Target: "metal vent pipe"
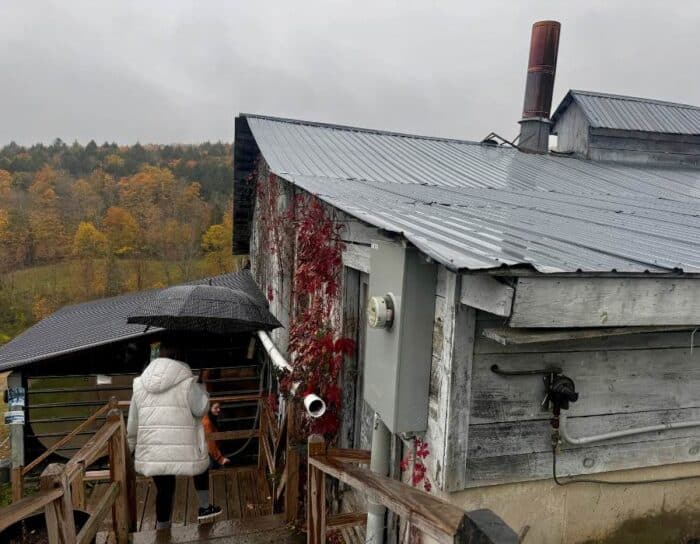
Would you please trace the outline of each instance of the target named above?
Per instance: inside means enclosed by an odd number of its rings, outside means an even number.
[[[556,70],[559,39],[561,24],[556,21],[540,21],[533,24],[522,118],[520,122],[521,126],[521,132],[519,146],[522,151],[534,153],[546,153],[548,149],[548,141],[550,130],[550,114]]]

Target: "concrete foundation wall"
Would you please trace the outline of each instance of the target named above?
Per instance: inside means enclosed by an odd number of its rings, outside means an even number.
[[[639,485],[577,484],[559,487],[552,479],[530,482],[484,487],[442,496],[447,500],[468,510],[490,508],[518,533],[525,544],[591,544],[595,543],[618,544],[689,544],[700,540],[700,478],[682,481]],[[615,472],[597,475],[595,478],[614,481],[674,478],[700,474],[700,463],[688,463],[677,465]]]

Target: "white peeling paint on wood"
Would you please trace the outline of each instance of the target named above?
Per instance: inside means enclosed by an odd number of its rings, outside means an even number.
[[[431,455],[428,460],[435,483],[442,491],[450,491],[464,488],[466,480],[466,457],[468,441],[470,396],[471,392],[471,373],[475,328],[475,309],[460,304],[460,283],[458,275],[440,267],[436,291],[436,301],[429,411],[429,423],[427,437],[430,444]]]
[[[493,314],[505,317],[510,317],[514,292],[513,288],[490,276],[485,275],[463,274],[461,278],[461,295],[460,300],[462,304],[486,311]]]
[[[350,268],[369,274],[370,272],[370,248],[369,246],[352,243],[346,243],[342,257],[343,265]]]
[[[510,326],[515,327],[609,327],[675,325],[700,325],[700,281],[696,279],[598,278],[592,279],[531,277],[518,279]]]

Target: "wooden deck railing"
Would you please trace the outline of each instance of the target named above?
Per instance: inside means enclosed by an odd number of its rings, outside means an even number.
[[[10,506],[0,509],[0,531],[42,510],[45,514],[49,544],[85,544],[91,542],[110,510],[112,514],[113,530],[119,544],[126,544],[135,517],[133,510],[135,506],[135,479],[128,452],[124,420],[116,399],[112,399],[103,412],[107,413],[106,422],[66,464],[53,463],[46,467],[40,477],[41,490],[36,494],[16,501]],[[88,520],[77,533],[74,521],[74,509],[84,508],[84,485],[86,468],[106,454],[109,458],[109,476],[110,484],[107,491],[97,504]]]
[[[327,515],[326,496],[326,475],[331,476],[359,491],[370,500],[384,506],[398,515],[405,521],[440,543],[461,544],[516,544],[518,540],[517,534],[490,510],[480,510],[469,513],[450,503],[401,482],[375,473],[357,464],[369,464],[369,452],[328,448],[322,437],[314,435],[308,439],[307,544],[325,543],[327,532],[344,527],[363,525],[366,521],[366,512],[348,513],[331,516]]]
[[[295,523],[298,517],[299,489],[299,453],[295,439],[297,435],[297,419],[298,401],[292,398],[287,401],[285,410],[281,415],[279,424],[275,419],[267,403],[262,399],[260,406],[259,445],[258,466],[271,476],[271,499],[273,512],[277,513],[284,512],[287,523]]]

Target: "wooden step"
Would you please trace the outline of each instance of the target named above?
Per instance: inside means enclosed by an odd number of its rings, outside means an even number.
[[[170,531],[146,531],[133,534],[133,544],[153,544],[167,543],[180,544],[202,542],[211,542],[217,544],[254,544],[277,543],[283,544],[301,543],[305,542],[305,535],[297,532],[286,526],[283,515],[269,515],[256,518],[243,520],[229,520],[206,524],[195,524],[170,528]]]

